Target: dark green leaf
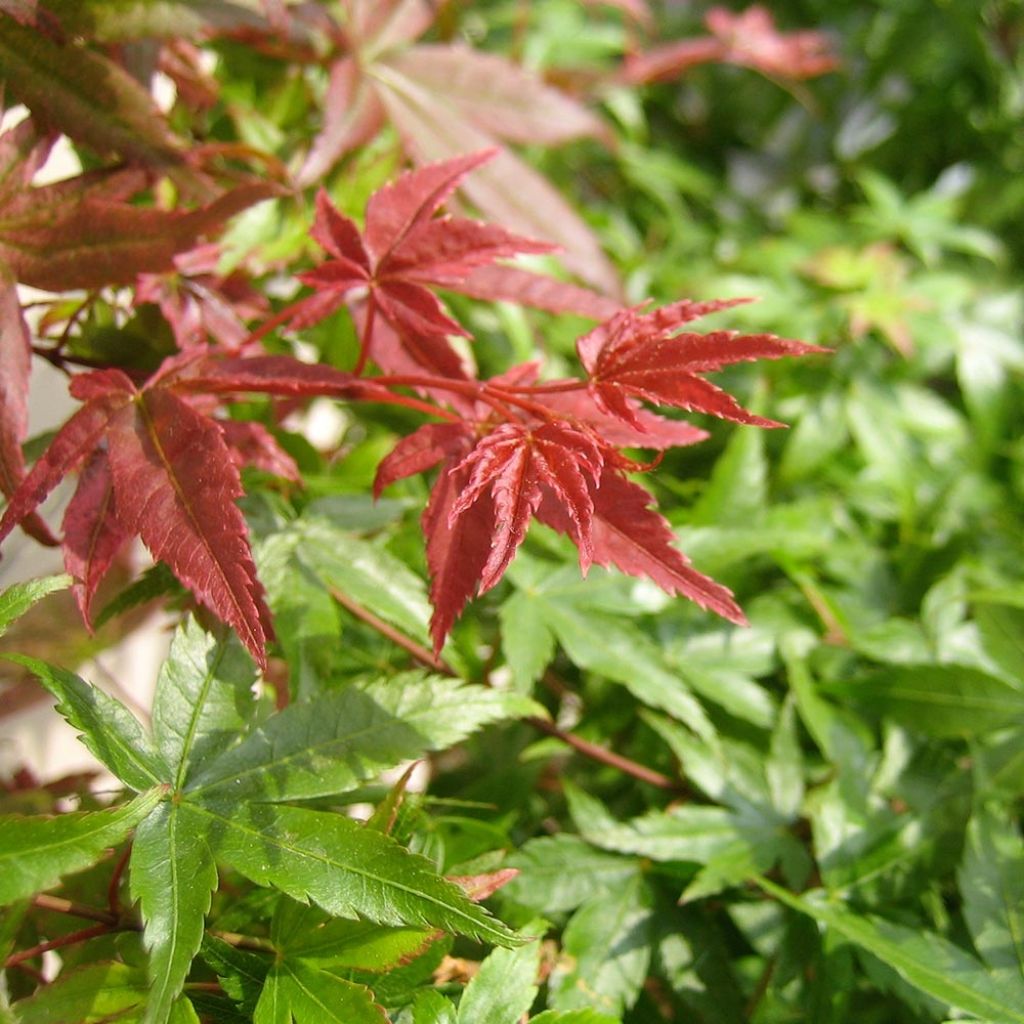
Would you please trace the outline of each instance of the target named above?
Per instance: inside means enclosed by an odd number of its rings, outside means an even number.
[[[133,827],[152,811],[164,794],[154,789],[119,807],[93,812],[74,812],[46,818],[11,816],[0,819],[0,905],[5,905],[55,886],[63,875],[82,870],[98,860],[107,849],[123,841]]]
[[[1024,719],[1024,692],[995,677],[969,667],[954,665],[921,665],[889,668],[853,681],[830,684],[829,690],[862,701],[874,711],[891,716],[895,720],[913,730],[940,737],[981,735]]]
[[[1006,1022],[1024,1022],[1024,982],[1013,983],[993,977],[979,961],[940,935],[920,929],[898,925],[876,917],[856,914],[839,903],[828,902],[820,892],[797,896],[762,878],[757,882],[767,892],[788,906],[811,917],[877,957],[912,985],[941,1002],[984,1019]]]

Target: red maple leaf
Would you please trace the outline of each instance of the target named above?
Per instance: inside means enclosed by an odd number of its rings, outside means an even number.
[[[695,570],[674,545],[671,526],[652,508],[652,496],[624,474],[643,467],[623,456],[622,447],[645,447],[657,450],[701,441],[707,434],[691,425],[663,417],[641,407],[641,400],[704,411],[741,422],[769,426],[779,425],[754,415],[698,375],[740,361],[826,351],[816,347],[767,335],[747,335],[724,331],[678,334],[679,327],[698,317],[736,304],[739,299],[704,303],[682,302],[647,313],[631,310],[620,312],[579,340],[578,350],[591,379],[537,383],[537,366],[528,363],[490,381],[453,383],[465,398],[456,420],[426,425],[400,441],[379,466],[374,493],[396,480],[442,465],[422,521],[431,576],[432,636],[437,651],[469,598],[490,589],[502,578],[533,517],[570,537],[577,547],[584,574],[592,562],[651,579],[670,593],[684,596],[736,623],[746,621],[729,590]]]
[[[161,274],[141,274],[137,280],[134,299],[135,304],[156,303],[171,327],[179,349],[184,350],[215,340],[229,351],[238,352],[250,334],[245,322],[266,314],[269,308],[266,298],[250,285],[244,274],[237,270],[225,276],[216,272],[221,250],[217,243],[207,243],[173,257],[173,272]]]
[[[822,348],[768,334],[743,334],[733,331],[716,331],[706,334],[678,333],[678,327],[701,316],[736,304],[736,299],[706,303],[680,302],[645,314],[633,309],[622,311],[578,340],[577,351],[589,375],[588,389],[599,407],[638,429],[643,429],[633,399],[706,413],[732,421],[766,427],[782,426],[745,410],[733,397],[699,375],[741,362],[828,351]]]
[[[220,359],[199,350],[170,358],[139,388],[120,370],[102,370],[80,375],[71,382],[71,395],[83,402],[14,491],[0,521],[0,541],[35,509],[66,474],[85,466],[64,519],[65,565],[75,580],[75,594],[87,624],[91,599],[122,543],[137,534],[156,558],[166,563],[199,601],[234,628],[261,666],[266,666],[266,644],[273,632],[249,546],[245,522],[234,500],[242,495],[238,464],[247,461],[294,478],[296,467],[261,426],[217,420],[206,413],[218,404],[209,397],[248,392],[349,397],[374,394],[372,385],[358,383],[348,374],[282,357]]]
[[[310,326],[346,303],[366,300],[359,312],[363,341],[361,364],[370,357],[384,369],[397,372],[424,369],[452,378],[465,378],[461,362],[447,338],[468,333],[446,313],[430,287],[461,291],[480,298],[517,301],[555,311],[572,311],[594,316],[608,315],[617,305],[587,290],[519,269],[495,265],[497,259],[523,253],[548,253],[554,246],[515,235],[500,227],[459,217],[433,215],[472,170],[494,157],[493,149],[446,161],[406,173],[374,194],[367,204],[365,233],[333,206],[324,191],[319,193],[313,237],[332,257],[317,269],[298,275],[316,293],[300,303],[292,321],[294,327]]]
[[[771,78],[792,81],[816,77],[836,69],[840,63],[833,51],[828,37],[822,32],[810,30],[783,33],[778,31],[771,14],[765,7],[755,5],[737,14],[719,6],[710,10],[704,20],[711,35],[686,39],[656,47],[628,57],[623,72],[624,79],[633,84],[662,81],[675,78],[697,65],[710,62],[730,63],[752,68]]]

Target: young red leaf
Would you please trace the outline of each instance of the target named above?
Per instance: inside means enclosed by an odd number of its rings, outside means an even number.
[[[273,633],[249,547],[245,520],[234,501],[243,494],[238,473],[218,425],[167,389],[156,387],[139,393],[135,401],[115,415],[108,432],[109,456],[118,506],[118,514],[127,532],[138,533],[155,558],[164,561],[201,602],[235,629],[260,666],[266,668],[266,643]]]
[[[650,508],[653,500],[649,493],[614,470],[606,468],[595,491],[592,535],[594,563],[604,566],[614,565],[629,575],[650,579],[668,593],[683,596],[735,623],[746,624],[746,619],[729,590],[692,568],[689,561],[673,544],[674,536],[666,520]],[[560,532],[572,534],[572,525],[563,508],[551,501],[545,501],[538,511],[538,519]]]
[[[474,268],[459,284],[458,291],[471,297],[487,301],[506,301],[559,314],[570,313],[596,320],[605,320],[621,310],[621,304],[616,301],[589,289],[517,267],[502,264]]]
[[[491,535],[495,517],[494,503],[489,493],[483,494],[475,504],[452,523],[451,511],[467,483],[469,472],[449,463],[442,471],[433,489],[421,520],[430,577],[430,600],[433,607],[430,629],[435,654],[439,653],[453,624],[476,589],[489,555]]]
[[[446,458],[463,453],[472,438],[471,428],[464,422],[425,423],[411,434],[399,440],[393,449],[379,464],[373,486],[374,497],[378,499],[384,488],[392,483],[431,468]]]
[[[713,61],[737,64],[755,69],[769,77],[786,80],[796,80],[819,76],[836,69],[840,62],[832,50],[828,36],[816,31],[778,32],[771,14],[766,8],[756,5],[735,15],[726,8],[717,7],[708,12],[705,21],[711,35],[663,45],[627,58],[623,78],[633,84],[668,80],[677,77],[696,65]]]
[[[28,411],[27,404],[31,356],[31,339],[21,311],[16,290],[13,284],[0,279],[0,492],[8,497],[13,495],[25,474],[24,460],[21,445],[26,435],[28,424]],[[56,542],[43,520],[34,513],[22,520],[22,528],[42,543],[52,545]]]
[[[90,609],[97,588],[130,534],[117,514],[117,503],[107,455],[100,449],[95,449],[80,477],[77,489],[66,510],[63,522],[65,567],[74,580],[73,592],[85,625],[91,629]]]
[[[101,441],[111,421],[130,401],[134,390],[129,380],[117,370],[84,375],[90,378],[103,378],[102,382],[94,380],[83,386],[75,396],[87,400],[85,404],[61,427],[44,453],[36,462],[11,496],[0,521],[0,543],[15,526],[33,513],[65,475],[75,470]],[[77,378],[75,385],[85,378]]]
[[[464,489],[450,511],[452,523],[465,513],[487,492],[493,499],[495,514],[488,558],[482,570],[479,588],[481,594],[492,588],[501,578],[524,537],[529,520],[548,491],[553,495],[567,515],[571,534],[579,549],[581,568],[585,574],[592,558],[591,533],[593,502],[590,492],[600,475],[604,462],[603,450],[594,437],[566,423],[552,422],[532,429],[520,424],[503,424],[482,439],[462,462],[460,467],[471,471]]]
[[[578,353],[590,377],[589,389],[600,408],[639,429],[635,408],[629,404],[630,397],[701,412],[742,423],[774,428],[781,425],[748,412],[726,393],[697,375],[734,363],[827,351],[821,348],[767,334],[747,335],[731,331],[717,331],[705,335],[672,333],[681,318],[693,319],[693,308],[708,309],[704,304],[687,309],[685,305],[645,314],[626,309],[578,341]]]
[[[313,236],[333,258],[320,267],[298,276],[316,292],[301,304],[292,320],[293,326],[309,326],[341,305],[369,294],[363,328],[366,353],[386,370],[401,371],[390,348],[391,337],[378,340],[376,315],[379,311],[417,368],[462,378],[458,357],[447,341],[449,335],[466,333],[444,310],[427,285],[460,289],[461,281],[476,268],[517,252],[547,252],[551,246],[513,235],[502,228],[461,218],[432,219],[435,212],[469,172],[494,155],[490,150],[408,172],[374,194],[368,202],[364,237],[353,222],[336,211],[323,191],[318,196]]]
[[[249,466],[294,482],[301,482],[301,473],[291,456],[287,454],[268,430],[261,423],[250,421],[216,420],[227,445],[232,459],[239,468]]]
[[[0,210],[0,260],[19,281],[45,290],[62,291],[71,288],[93,289],[110,284],[132,284],[139,273],[171,271],[175,255],[195,246],[200,236],[219,228],[233,214],[274,194],[276,187],[261,183],[242,185],[195,210],[164,210],[132,206],[124,201],[122,176],[108,178],[113,198],[106,198],[98,177],[85,175],[53,185],[24,190]]]

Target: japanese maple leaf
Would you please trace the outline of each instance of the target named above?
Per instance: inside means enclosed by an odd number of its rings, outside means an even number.
[[[434,164],[405,174],[376,192],[367,203],[365,233],[335,208],[323,191],[319,192],[313,236],[332,258],[316,269],[298,276],[316,292],[301,304],[292,321],[295,327],[309,326],[347,301],[366,299],[360,314],[363,337],[361,364],[369,356],[384,369],[399,372],[424,368],[446,377],[465,378],[460,359],[447,340],[450,335],[466,335],[465,330],[445,312],[430,286],[465,292],[478,297],[523,301],[552,310],[605,313],[616,305],[588,291],[515,268],[493,265],[497,259],[517,254],[549,252],[551,244],[523,238],[500,227],[459,217],[433,215],[470,172],[495,156],[493,149]],[[386,322],[378,329],[377,314]]]
[[[207,243],[173,257],[174,272],[162,274],[143,274],[137,279],[134,304],[157,303],[172,329],[179,349],[186,350],[214,339],[228,351],[239,352],[250,333],[245,322],[266,314],[269,307],[265,297],[250,286],[245,276],[237,270],[224,277],[216,272],[221,248],[215,243]]]
[[[635,84],[673,79],[698,64],[710,62],[726,62],[749,67],[773,78],[793,81],[815,77],[837,69],[839,61],[826,34],[813,30],[781,33],[776,29],[772,16],[766,8],[757,5],[737,14],[718,6],[707,13],[704,22],[712,35],[682,40],[627,57],[623,75],[626,81]]]
[[[70,393],[84,404],[59,430],[50,445],[14,491],[0,521],[0,542],[44,500],[64,475],[83,468],[64,520],[65,563],[75,580],[75,593],[86,622],[94,592],[123,543],[136,534],[215,615],[232,625],[261,666],[266,666],[266,644],[273,632],[251,554],[245,522],[234,500],[243,495],[238,466],[244,461],[294,477],[296,467],[259,425],[222,422],[207,414],[217,404],[211,397],[250,392],[295,396],[308,395],[360,396],[372,394],[372,386],[355,382],[350,375],[283,357],[219,359],[198,350],[171,358],[140,387],[120,370],[100,370],[73,378]]]
[[[441,465],[422,522],[431,577],[432,635],[437,651],[470,597],[493,587],[502,577],[534,518],[567,535],[577,546],[583,574],[593,562],[652,580],[668,592],[686,597],[728,619],[741,624],[745,617],[727,589],[697,571],[674,545],[671,527],[653,508],[650,494],[624,475],[642,467],[623,456],[621,447],[665,448],[698,442],[708,435],[691,425],[670,420],[642,407],[641,401],[704,411],[733,420],[765,426],[779,425],[753,415],[697,374],[740,361],[821,352],[821,348],[770,336],[723,332],[676,334],[682,324],[745,299],[701,303],[685,301],[652,312],[622,311],[579,340],[578,349],[590,380],[537,383],[536,367],[528,364],[479,385],[478,400],[461,420],[428,424],[400,441],[379,466],[374,493],[396,480]]]
[[[297,178],[302,187],[320,181],[342,156],[376,135],[386,120],[395,125],[407,153],[419,166],[497,147],[503,142],[551,145],[582,137],[604,137],[607,133],[600,120],[584,106],[501,56],[483,53],[461,44],[423,44],[416,41],[431,25],[443,5],[431,0],[345,0],[343,28],[337,29],[326,42],[342,51],[331,66],[321,129]],[[617,275],[589,227],[548,181],[507,148],[503,148],[490,166],[464,184],[464,193],[487,218],[526,235],[551,241],[562,248],[566,267],[604,294],[615,296],[621,290]]]
[[[681,326],[704,315],[735,305],[739,299],[698,303],[686,300],[645,314],[635,309],[622,311],[578,340],[577,352],[589,376],[588,389],[599,407],[634,427],[642,429],[634,401],[638,399],[682,409],[701,412],[736,422],[774,428],[782,424],[756,415],[743,408],[733,397],[700,376],[740,362],[829,351],[822,348],[768,334],[744,334],[733,331],[715,331],[704,334],[677,331]]]

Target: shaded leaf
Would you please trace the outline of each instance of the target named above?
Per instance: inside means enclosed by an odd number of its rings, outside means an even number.
[[[8,629],[10,625],[23,615],[35,604],[49,594],[65,589],[70,585],[71,581],[67,575],[53,575],[10,585],[0,592],[0,637]]]
[[[385,1024],[387,1018],[383,1009],[374,1003],[373,994],[368,988],[353,982],[328,969],[313,969],[301,963],[286,961],[271,968],[253,1018],[255,1024],[325,1024]]]
[[[540,968],[541,938],[547,924],[539,919],[530,922],[520,930],[520,935],[529,941],[516,949],[497,949],[488,954],[481,963],[478,971],[466,986],[459,1001],[458,1014],[459,1024],[476,1024],[485,1020],[490,1024],[517,1024],[528,1012],[538,992],[538,973]]]
[[[57,885],[63,875],[83,870],[100,858],[106,850],[121,843],[135,826],[152,811],[163,795],[160,790],[154,789],[119,807],[101,811],[68,813],[46,818],[9,816],[0,821],[0,904],[6,905]]]
[[[104,1024],[112,1019],[118,1019],[142,1005],[148,989],[144,972],[135,967],[120,963],[96,963],[63,974],[51,984],[41,986],[34,995],[15,1004],[18,1024],[51,1024],[55,1021],[74,1021],[78,1024]]]

